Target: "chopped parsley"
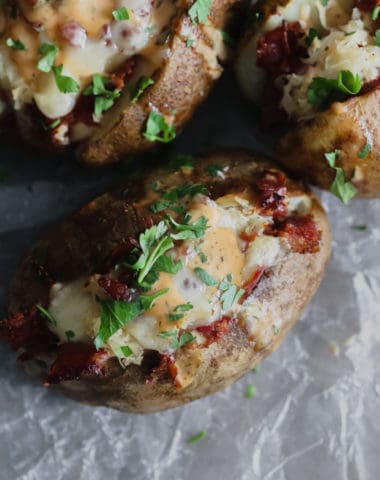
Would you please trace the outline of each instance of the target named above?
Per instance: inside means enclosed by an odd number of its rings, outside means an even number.
[[[220,298],[222,302],[222,308],[226,311],[230,309],[235,302],[239,300],[244,293],[244,289],[239,289],[237,286],[230,283],[231,279],[222,281],[219,286],[219,289],[223,292]]]
[[[55,326],[57,325],[57,321],[56,320],[51,314],[48,310],[41,306],[42,305],[37,304],[36,307],[44,318],[50,323]]]
[[[210,12],[211,2],[211,0],[195,0],[193,4],[188,11],[189,16],[193,23],[206,23],[207,20]]]
[[[247,387],[245,395],[246,398],[248,399],[252,398],[255,394],[256,392],[255,387],[251,384],[250,383]]]
[[[189,438],[187,442],[190,445],[195,443],[202,439],[206,436],[206,432],[204,431],[200,431],[200,432]]]
[[[171,234],[171,238],[175,240],[186,240],[198,238],[202,237],[205,233],[207,228],[207,217],[202,216],[192,223],[188,223],[191,219],[190,215],[186,214],[184,218],[184,222],[185,223],[181,224],[175,221],[170,215],[166,215],[165,217],[178,233]]]
[[[346,100],[348,96],[357,95],[360,91],[362,87],[362,83],[358,74],[354,75],[349,71],[340,71],[336,80],[322,77],[315,77],[309,85],[307,93],[307,99],[310,104],[316,105],[323,109],[328,107],[333,101],[342,101]]]
[[[168,313],[167,316],[168,320],[172,322],[175,322],[183,318],[184,316],[184,314],[180,313]]]
[[[184,209],[179,203],[179,201],[187,196],[191,197],[191,198],[199,194],[210,195],[209,191],[202,185],[198,184],[187,183],[181,186],[172,189],[168,191],[164,191],[160,192],[162,196],[162,200],[159,200],[151,205],[150,208],[154,213],[157,213],[168,209],[173,211],[177,213],[184,213]]]
[[[186,312],[194,308],[193,306],[190,302],[186,302],[188,303],[177,305],[174,309],[175,312]]]
[[[143,93],[147,88],[155,83],[153,79],[145,76],[143,76],[134,84],[129,86],[129,91],[131,99],[131,103],[136,103]]]
[[[113,11],[112,13],[113,17],[116,21],[120,21],[127,20],[130,18],[129,13],[126,7],[122,7],[118,9]]]
[[[157,141],[163,143],[168,143],[172,141],[176,136],[175,129],[174,125],[169,125],[162,114],[152,111],[150,111],[147,122],[145,131],[143,134],[146,139],[152,142]]]
[[[100,119],[103,113],[108,110],[113,106],[116,99],[121,96],[121,91],[119,89],[109,90],[106,86],[109,79],[98,74],[94,74],[92,80],[92,84],[87,87],[82,94],[85,96],[91,96],[91,95],[95,97],[95,105],[94,114],[95,118]]]
[[[272,326],[274,335],[278,335],[279,333],[279,329],[277,325],[273,324]]]
[[[365,159],[363,158],[367,157],[371,150],[371,144],[367,142],[363,148],[358,154],[358,158],[361,159]]]
[[[25,45],[19,40],[13,40],[13,39],[9,37],[6,41],[6,45],[11,48],[15,50],[23,51],[27,51],[27,49]]]
[[[355,225],[351,226],[351,229],[358,231],[366,231],[368,229],[367,225],[363,224],[358,224],[360,225]]]
[[[195,340],[195,337],[189,332],[184,332],[178,337],[180,338],[172,338],[170,341],[170,346],[175,350],[176,350],[191,342]]]
[[[206,169],[207,173],[211,175],[212,177],[216,177],[220,171],[221,172],[223,170],[222,166],[221,166],[217,164],[211,164],[206,167]]]
[[[68,330],[64,332],[68,342],[75,338],[75,334],[72,330]]]
[[[234,47],[236,44],[235,40],[233,39],[229,32],[222,30],[220,30],[221,35],[223,40],[225,44],[229,46]]]
[[[375,33],[374,40],[374,42],[376,46],[380,46],[380,29],[377,29]]]
[[[217,285],[218,282],[210,275],[203,269],[199,267],[195,267],[197,268],[194,268],[194,272],[200,280],[208,286],[212,286]]]
[[[101,310],[101,319],[100,328],[95,340],[95,346],[97,349],[101,348],[108,339],[115,333],[126,325],[131,320],[141,314],[143,310],[141,306],[140,302],[128,302],[113,300],[100,300]]]
[[[41,71],[47,73],[51,71],[54,65],[55,60],[59,50],[56,46],[52,44],[45,43],[40,46],[38,53],[44,56],[38,61],[37,68]]]
[[[62,74],[63,64],[59,66],[53,66],[52,69],[55,79],[58,90],[63,93],[76,93],[80,91],[80,86],[73,77],[66,76]]]
[[[326,159],[331,168],[335,170],[336,174],[333,182],[330,188],[330,192],[336,196],[345,204],[349,203],[350,200],[356,195],[357,191],[354,185],[350,181],[346,181],[344,171],[341,167],[336,167],[336,161],[338,154],[337,150],[324,155]]]
[[[310,28],[310,29],[307,36],[305,38],[305,42],[308,47],[310,47],[316,38],[319,38],[318,31],[314,28]]]
[[[193,39],[187,38],[185,43],[187,48],[191,47],[194,44],[195,40],[196,39]]]
[[[120,347],[120,351],[121,355],[119,356],[127,357],[131,356],[133,353],[132,349],[128,346],[122,346]]]
[[[373,10],[371,15],[371,19],[374,21],[376,21],[379,15],[380,11],[380,6],[376,6]]]

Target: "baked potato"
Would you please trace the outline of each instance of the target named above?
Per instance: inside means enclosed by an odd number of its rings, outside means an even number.
[[[260,362],[264,357],[277,348],[318,287],[330,253],[330,236],[327,218],[317,198],[298,183],[292,181],[260,155],[242,151],[227,151],[203,156],[194,162],[190,157],[180,157],[179,168],[155,170],[95,199],[61,224],[34,246],[18,268],[10,288],[9,315],[0,325],[1,334],[19,354],[29,370],[38,370],[44,377],[45,385],[57,388],[70,397],[94,405],[104,405],[130,412],[151,412],[179,406],[228,386]]]
[[[237,77],[243,92],[254,101],[261,104],[263,120],[267,128],[283,127],[276,151],[279,160],[291,173],[304,178],[325,189],[331,188],[345,202],[355,195],[363,197],[380,197],[380,138],[378,134],[380,86],[380,38],[378,34],[380,23],[379,9],[375,0],[331,0],[324,2],[317,0],[288,0],[276,1],[268,0],[259,2],[255,7],[252,24],[243,38],[237,62]],[[325,154],[335,154],[336,160],[332,165]]]
[[[0,7],[0,112],[4,125],[17,130],[26,141],[40,148],[52,147],[60,149],[69,144],[78,144],[78,154],[84,162],[98,165],[118,161],[124,154],[144,151],[158,142],[170,142],[209,92],[214,82],[222,72],[221,61],[226,57],[226,46],[223,40],[224,33],[238,10],[239,0],[88,0],[84,1],[70,0],[5,0]]]

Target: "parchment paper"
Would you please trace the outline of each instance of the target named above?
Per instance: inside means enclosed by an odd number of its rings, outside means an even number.
[[[172,411],[141,416],[125,414],[105,408],[93,408],[74,403],[45,388],[26,376],[7,347],[0,345],[0,480],[7,480],[149,480],[231,480],[375,480],[380,476],[380,201],[353,201],[347,208],[327,193],[322,193],[322,200],[329,213],[334,241],[334,252],[323,285],[302,318],[277,352],[264,361],[259,372],[249,374],[227,390]],[[126,175],[122,167],[91,171],[80,167],[68,157],[54,159],[33,153],[3,146],[0,155],[0,165],[5,169],[6,179],[0,186],[0,239],[1,305],[5,304],[5,294],[9,279],[20,257],[34,240],[56,222]],[[191,153],[219,146],[243,146],[269,150],[271,142],[270,132],[265,135],[256,127],[254,110],[239,96],[228,73],[181,137],[161,153],[165,156],[172,152]],[[207,431],[206,437],[192,446],[187,445],[187,439],[201,430]],[[247,385],[253,383],[257,394],[251,399],[244,398]],[[354,231],[352,225],[367,224],[367,231]]]

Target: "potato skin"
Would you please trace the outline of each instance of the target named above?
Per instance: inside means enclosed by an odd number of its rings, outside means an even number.
[[[351,98],[342,103],[333,103],[327,111],[318,113],[312,121],[287,132],[280,140],[276,148],[277,160],[292,174],[306,179],[324,189],[329,189],[335,175],[333,170],[329,167],[324,154],[338,149],[337,166],[343,168],[347,180],[351,179],[358,191],[357,197],[380,197],[380,136],[378,126],[380,122],[379,106],[380,102],[380,87],[365,94]],[[365,158],[359,158],[358,155],[369,141],[371,149]]]
[[[108,360],[105,376],[83,375],[79,380],[62,382],[55,387],[71,398],[93,405],[105,405],[124,411],[139,413],[152,412],[176,407],[214,392],[231,384],[278,347],[283,337],[295,322],[319,285],[330,253],[330,236],[327,218],[317,199],[312,194],[312,213],[321,235],[320,252],[300,254],[290,252],[272,271],[271,275],[263,277],[253,295],[271,305],[271,310],[278,312],[282,316],[283,327],[278,335],[273,335],[268,345],[262,346],[247,335],[243,325],[234,324],[221,339],[205,348],[181,349],[178,358],[185,362],[193,353],[200,354],[200,363],[192,383],[184,388],[176,388],[171,379],[163,379],[151,385],[146,383],[146,372],[142,366],[131,365],[123,369],[115,358]],[[205,155],[197,162],[192,173],[177,172],[170,173],[166,170],[156,171],[139,181],[134,180],[114,191],[97,198],[61,224],[33,247],[20,266],[11,285],[9,308],[10,314],[29,309],[49,293],[49,285],[41,275],[38,266],[44,266],[54,281],[70,281],[81,275],[89,274],[102,268],[109,254],[125,237],[136,235],[141,228],[140,224],[147,212],[143,202],[153,180],[159,179],[171,186],[181,185],[185,182],[203,183],[210,191],[212,196],[241,191],[267,169],[274,166],[261,156],[243,151],[226,152]],[[226,180],[211,176],[204,170],[208,164],[229,165],[229,169]],[[288,180],[287,185],[289,193],[302,191],[299,184]],[[263,326],[272,329],[273,318],[269,315],[261,319]]]
[[[211,67],[203,55],[197,50],[196,46],[186,47],[186,36],[180,32],[187,31],[195,32],[191,35],[197,39],[205,42],[209,48],[216,48],[204,25],[197,23],[193,25],[187,13],[193,2],[185,1],[182,13],[173,27],[174,31],[169,43],[170,56],[165,60],[164,64],[153,77],[155,84],[146,90],[136,103],[127,105],[125,109],[121,111],[116,108],[109,116],[118,117],[112,119],[112,124],[107,128],[101,128],[87,143],[79,146],[78,151],[79,158],[85,163],[93,165],[101,165],[116,162],[125,154],[132,154],[141,152],[152,148],[156,143],[147,140],[143,135],[149,113],[152,109],[157,109],[160,113],[173,116],[173,123],[177,134],[192,116],[197,107],[202,103],[209,93],[215,81],[222,74],[222,65]],[[226,29],[230,22],[233,21],[245,0],[212,0],[209,18],[217,31]]]

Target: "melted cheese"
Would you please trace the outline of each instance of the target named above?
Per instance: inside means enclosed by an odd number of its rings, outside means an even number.
[[[170,343],[171,337],[164,337],[160,334],[167,332],[179,332],[179,329],[187,329],[197,336],[197,342],[202,342],[202,335],[196,332],[197,327],[206,325],[225,315],[242,319],[251,333],[259,328],[257,322],[268,307],[255,303],[248,297],[243,304],[236,302],[225,312],[220,298],[221,294],[218,285],[231,274],[231,283],[240,288],[245,281],[251,278],[258,268],[270,268],[280,262],[289,249],[286,240],[264,235],[263,230],[271,219],[259,215],[246,198],[227,195],[219,199],[217,203],[209,199],[195,199],[189,210],[193,222],[202,215],[208,219],[208,228],[205,235],[199,239],[180,242],[176,248],[169,253],[177,260],[181,259],[183,266],[177,274],[160,273],[159,278],[147,295],[168,288],[168,293],[158,298],[152,308],[131,321],[109,338],[105,345],[112,355],[117,355],[124,366],[130,363],[140,364],[143,356],[144,349],[156,350],[164,354],[172,353],[173,349]],[[51,327],[62,341],[66,341],[66,330],[74,331],[76,340],[92,342],[100,328],[100,306],[95,298],[106,295],[99,288],[97,281],[99,276],[95,275],[88,279],[81,279],[65,285],[56,284],[52,287],[49,311],[57,321],[57,326]],[[289,210],[307,214],[311,206],[306,196],[302,195],[289,200]],[[248,249],[244,248],[239,236],[241,231],[256,230],[258,236],[250,244]],[[202,268],[217,281],[217,285],[206,285],[195,273],[195,268]],[[176,312],[176,306],[189,303],[193,308],[183,313],[183,317],[172,322],[167,315]],[[181,384],[188,382],[191,376],[190,363],[180,367]],[[120,348],[128,345],[134,354],[124,358]],[[208,259],[203,264],[199,254],[199,248]]]

